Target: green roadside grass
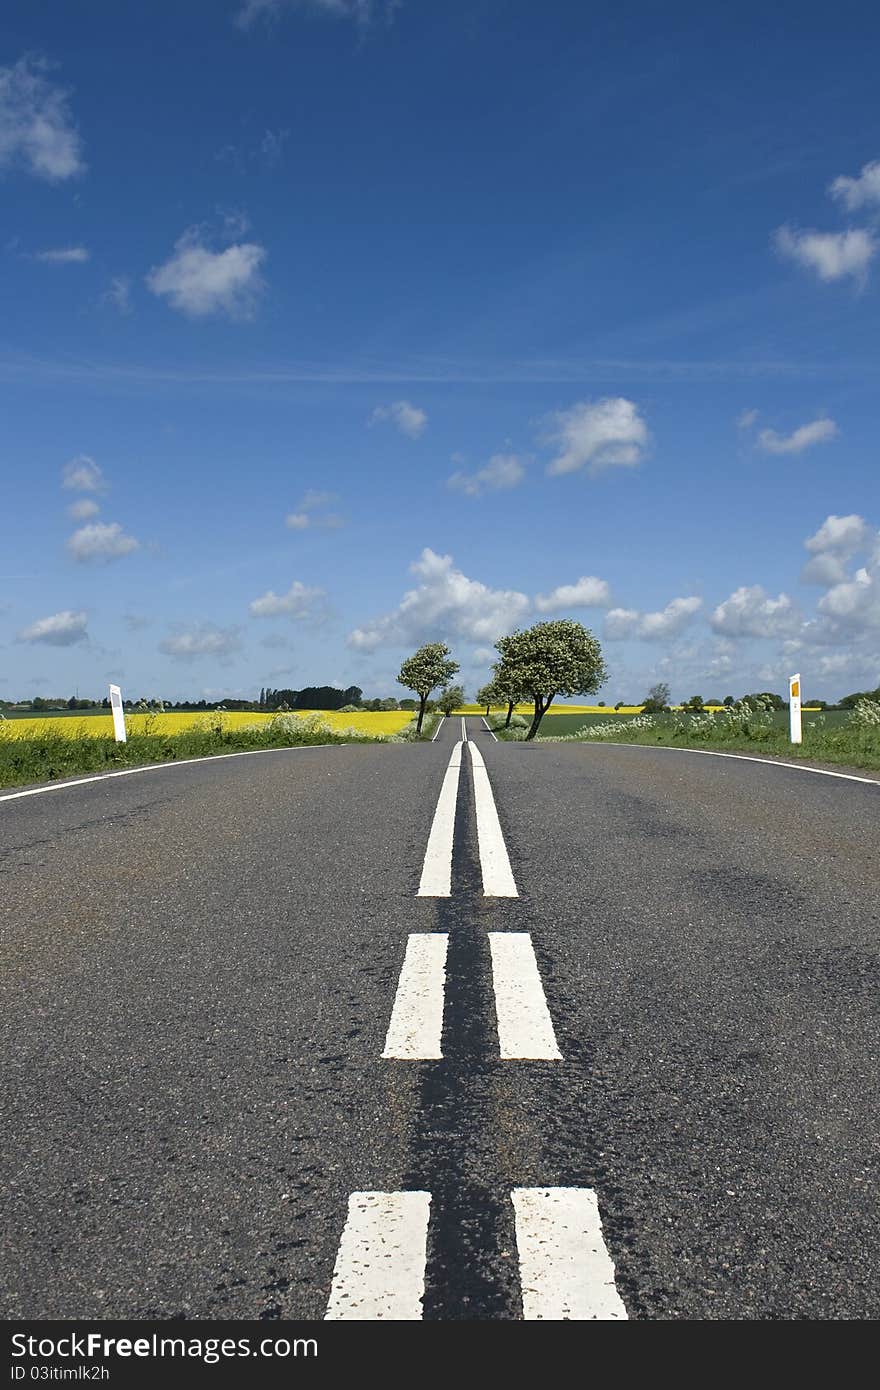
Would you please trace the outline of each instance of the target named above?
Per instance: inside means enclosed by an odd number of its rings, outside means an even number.
[[[37,738],[19,738],[5,726],[0,726],[0,788],[10,788],[127,769],[133,767],[174,762],[229,753],[324,745],[395,743],[428,741],[436,726],[436,717],[427,717],[420,739],[408,728],[396,736],[379,736],[334,730],[316,720],[297,718],[276,720],[258,728],[207,727],[188,729],[176,734],[143,733],[130,735],[126,743],[117,743],[110,737],[69,737],[60,732],[49,732]]]
[[[617,717],[613,731],[606,736],[590,736],[590,730],[598,725],[607,726],[609,721],[562,715],[543,719],[538,737],[541,742],[569,742],[590,744],[625,743],[751,754],[755,756],[838,765],[873,771],[880,770],[880,727],[856,728],[848,724],[846,713],[837,719],[804,718],[803,743],[794,746],[789,740],[787,714],[767,727],[756,728],[753,733],[729,732],[720,727],[693,733],[680,728],[683,721],[661,716],[653,728],[643,729],[633,718]],[[498,739],[506,738],[502,730],[497,730]]]

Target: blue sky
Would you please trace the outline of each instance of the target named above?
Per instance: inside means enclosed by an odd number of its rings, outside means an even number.
[[[0,531],[0,696],[102,694],[111,679],[129,696],[214,697],[330,681],[388,695],[401,658],[423,640],[448,639],[470,693],[487,677],[497,635],[546,616],[576,616],[602,637],[611,676],[602,698],[637,700],[660,678],[680,697],[781,688],[800,669],[807,693],[828,698],[880,683],[880,487],[878,481],[880,218],[880,110],[875,91],[880,12],[868,3],[711,6],[518,0],[158,0],[146,7],[91,0],[72,6],[6,0],[0,61],[0,148],[4,503]]]

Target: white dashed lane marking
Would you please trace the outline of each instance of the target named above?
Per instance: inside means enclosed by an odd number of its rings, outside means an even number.
[[[530,936],[526,933],[503,932],[489,934],[500,1053],[502,1059],[556,1060],[561,1059]]]
[[[479,854],[482,876],[484,896],[499,897],[518,897],[518,891],[514,879],[488,775],[482,755],[474,742],[469,740],[468,745],[472,762]]]
[[[605,1243],[596,1194],[592,1189],[548,1187],[513,1189],[512,1196],[524,1320],[626,1320],[628,1315],[615,1284],[614,1266]],[[326,1320],[398,1321],[423,1319],[431,1194],[423,1191],[401,1192],[352,1192],[336,1258]]]
[[[419,896],[447,897],[451,895],[452,860],[455,817],[463,745],[460,741],[454,747],[446,770],[428,840],[418,892]]]
[[[340,1241],[325,1320],[401,1321],[422,1319],[428,1229],[431,1195],[427,1192],[386,1192],[365,1191],[351,1193],[347,1218]]]
[[[524,1319],[529,1320],[626,1320],[627,1312],[615,1285],[614,1266],[604,1241],[596,1194],[590,1189],[550,1187],[514,1189],[511,1195],[514,1207]]]
[[[384,1049],[382,1056],[387,1059],[438,1059],[442,1057],[441,1049],[444,1005],[445,975],[448,940],[447,934],[426,933],[409,936]]]

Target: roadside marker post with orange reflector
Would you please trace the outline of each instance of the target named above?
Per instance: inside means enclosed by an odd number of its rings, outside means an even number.
[[[115,742],[127,742],[127,737],[121,691],[120,686],[111,684],[109,688],[111,710],[113,721]]]
[[[790,677],[789,685],[790,689],[790,741],[794,744],[802,744],[802,719],[801,678],[799,673]]]

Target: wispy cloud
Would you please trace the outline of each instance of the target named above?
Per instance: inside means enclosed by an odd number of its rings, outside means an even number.
[[[98,514],[100,510],[99,505],[92,498],[83,498],[74,503],[68,508],[68,512],[71,518],[75,520],[86,520]]]
[[[75,246],[66,248],[51,249],[36,253],[33,258],[44,263],[61,265],[68,264],[81,264],[87,262],[90,258],[90,251],[85,246]]]
[[[14,66],[0,67],[0,167],[21,167],[36,176],[51,181],[62,181],[83,172],[82,143],[72,119],[67,91],[51,82],[48,75],[52,67],[46,60],[26,54]]]
[[[514,488],[525,479],[526,469],[521,459],[515,455],[496,454],[492,456],[484,467],[471,473],[456,471],[447,480],[448,487],[461,492],[468,496],[477,497],[487,493]]]
[[[109,287],[102,294],[100,302],[103,306],[110,306],[114,308],[121,314],[126,315],[131,312],[131,283],[129,278],[125,276],[116,276],[111,279]]]
[[[299,581],[293,581],[288,591],[280,596],[271,590],[248,604],[251,615],[259,618],[266,617],[285,616],[298,620],[303,620],[315,615],[316,606],[321,604],[326,597],[324,589],[316,587],[309,587]]]
[[[844,205],[849,212],[874,205],[880,206],[880,161],[873,161],[865,164],[857,177],[839,176],[833,180],[828,189],[829,194]]]
[[[84,492],[102,492],[106,487],[106,483],[101,469],[91,457],[86,455],[80,455],[67,462],[62,471],[62,485],[65,489]]]
[[[223,628],[210,623],[202,623],[190,628],[179,628],[170,636],[160,641],[158,645],[159,651],[177,661],[186,662],[205,657],[217,657],[224,661],[240,649],[242,645],[238,627]]]
[[[381,17],[390,23],[395,11],[402,5],[402,0],[244,0],[235,17],[235,23],[239,28],[248,29],[260,21],[271,21],[276,19],[286,10],[300,10],[339,19],[350,19],[365,28]]]
[[[369,421],[370,425],[389,420],[393,422],[400,432],[414,439],[419,437],[426,427],[428,420],[427,412],[406,400],[398,400],[387,406],[379,406],[374,409]]]
[[[771,429],[763,429],[758,436],[758,444],[764,451],[775,454],[797,454],[817,444],[830,441],[838,435],[838,428],[835,421],[827,417],[823,417],[795,429],[789,436],[784,436]]]

